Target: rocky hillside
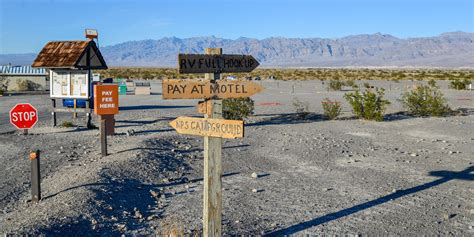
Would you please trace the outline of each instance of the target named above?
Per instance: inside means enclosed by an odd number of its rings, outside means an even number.
[[[275,37],[263,39],[239,38],[234,40],[212,37],[199,37],[182,39],[174,37],[164,38],[157,40],[130,41],[115,45],[103,47],[102,50],[109,65],[114,66],[134,66],[175,67],[178,52],[189,53],[202,53],[206,47],[222,47],[225,53],[252,54],[260,61],[262,66],[289,67],[434,67],[459,68],[464,67],[474,68],[474,33],[458,32],[451,32],[432,37],[400,39],[391,35],[378,33],[349,36],[335,39],[313,38],[289,38]],[[0,64],[3,60],[5,55],[0,57]]]

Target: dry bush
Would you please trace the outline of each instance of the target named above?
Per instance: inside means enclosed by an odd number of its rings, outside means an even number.
[[[324,111],[324,114],[328,119],[332,120],[338,117],[341,113],[342,107],[340,102],[334,100],[334,101],[329,100],[331,99],[325,98],[322,102],[322,106]]]
[[[251,98],[247,97],[245,98],[233,98],[225,99],[222,101],[223,113],[223,117],[226,119],[237,120],[241,120],[245,118],[246,118],[254,113],[254,102]]]
[[[293,101],[293,106],[298,117],[298,118],[303,119],[305,119],[309,114],[309,103],[307,102],[303,102],[298,99],[299,98],[294,98]]]
[[[37,90],[40,86],[40,85],[30,80],[19,80],[18,83],[18,89],[21,91],[32,91]]]
[[[449,114],[451,110],[447,104],[447,101],[437,87],[429,86],[418,86],[413,91],[407,92],[402,95],[401,103],[408,112],[416,116],[443,116]]]
[[[349,103],[352,107],[354,114],[359,118],[368,120],[383,121],[383,118],[386,106],[391,103],[387,100],[383,99],[384,93],[384,89],[378,89],[375,93],[370,90],[367,90],[361,93],[357,91],[351,93],[347,93],[343,96]]]

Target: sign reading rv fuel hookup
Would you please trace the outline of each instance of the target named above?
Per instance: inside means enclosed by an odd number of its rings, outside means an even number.
[[[251,55],[240,55],[224,54],[220,55],[198,54],[179,54],[178,59],[179,73],[218,73],[241,72],[250,72],[259,66],[259,62]]]
[[[209,81],[193,80],[163,80],[162,85],[162,93],[163,99],[202,99],[213,98],[213,97],[222,99],[229,98],[236,98],[249,97],[262,91],[263,87],[256,83],[249,81],[218,81],[214,84]]]
[[[242,138],[244,135],[244,130],[243,121],[241,120],[208,119],[203,118],[185,117],[179,117],[169,123],[178,133],[192,135],[205,136],[225,138],[233,139],[234,138]]]

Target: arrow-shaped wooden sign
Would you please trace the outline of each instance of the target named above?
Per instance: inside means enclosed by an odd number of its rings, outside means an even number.
[[[262,86],[256,83],[249,81],[230,81],[220,80],[215,83],[211,83],[210,81],[196,80],[187,80],[165,79],[162,83],[162,99],[195,99],[218,98],[222,99],[229,98],[235,98],[248,97],[260,92],[264,89]]]
[[[179,73],[219,73],[250,72],[259,66],[259,62],[251,55],[241,55],[225,54],[219,55],[197,54],[178,54],[178,63]]]
[[[242,138],[244,135],[244,130],[243,121],[241,120],[208,119],[204,118],[184,117],[179,117],[169,123],[178,133],[183,134],[214,137],[227,138],[231,139],[236,138]]]

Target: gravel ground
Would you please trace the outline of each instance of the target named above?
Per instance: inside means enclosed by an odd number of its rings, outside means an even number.
[[[396,100],[407,87],[411,87],[415,82],[401,82],[369,81],[373,85],[386,88],[386,98],[392,102],[385,122],[372,122],[353,119],[348,105],[343,101],[343,119],[332,121],[323,120],[320,102],[325,97],[342,101],[343,92],[327,91],[320,81],[288,82],[262,81],[266,91],[255,96],[256,115],[246,120],[245,139],[225,140],[223,147],[223,230],[226,235],[243,234],[278,236],[286,234],[377,235],[437,235],[474,236],[474,158],[474,92],[449,90],[445,81],[439,83],[451,106],[464,109],[463,115],[440,118],[415,118],[400,114],[401,106]],[[116,135],[109,138],[109,156],[101,158],[98,130],[85,130],[85,117],[71,119],[69,114],[62,114],[58,121],[73,121],[79,127],[69,128],[51,128],[48,108],[50,104],[48,95],[0,97],[0,210],[0,233],[13,234],[45,234],[49,236],[91,235],[114,236],[121,234],[165,234],[171,229],[192,233],[202,231],[202,138],[176,134],[167,123],[176,116],[196,116],[196,100],[161,100],[159,81],[152,83],[152,96],[121,96],[121,112],[116,117]],[[17,102],[30,102],[39,109],[40,121],[28,136],[19,135],[8,123],[8,111]],[[42,201],[36,204],[30,202],[29,162],[26,155],[33,149],[41,149]],[[309,104],[310,116],[306,119],[298,119],[291,104],[294,97]]]

